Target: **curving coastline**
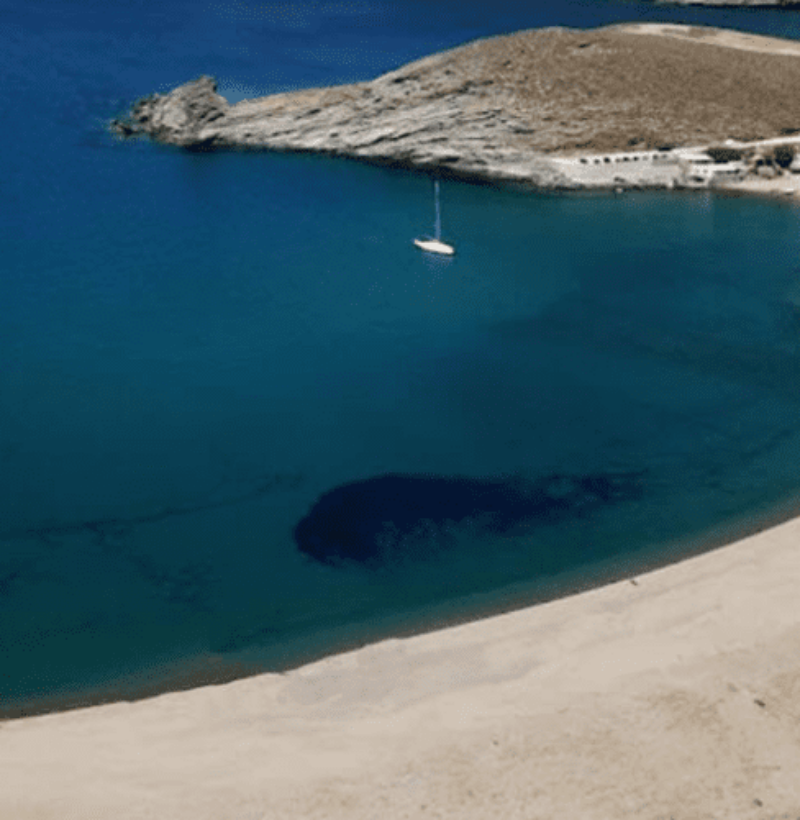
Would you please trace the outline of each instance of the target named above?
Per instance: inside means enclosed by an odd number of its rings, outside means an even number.
[[[319,820],[427,817],[476,820],[492,817],[698,818],[795,819],[800,805],[800,735],[797,700],[800,683],[800,619],[796,602],[796,579],[800,570],[800,522],[795,520],[732,545],[650,573],[539,606],[411,638],[384,641],[280,675],[270,674],[148,699],[0,723],[1,819],[71,817],[137,819],[147,816],[189,820],[311,818]]]
[[[733,545],[660,570],[531,609],[420,636],[382,642],[279,675],[262,675],[233,683],[0,724],[0,819],[67,817],[192,820],[304,818],[360,820],[441,817],[462,820],[504,817],[789,820],[800,816],[800,611],[796,604],[800,559],[800,521],[795,520]],[[753,232],[753,246],[774,254],[775,244]]]
[[[122,137],[141,136],[194,151],[236,148],[315,152],[432,171],[447,176],[516,183],[539,188],[630,187],[671,187],[698,183],[682,158],[707,147],[736,144],[743,167],[741,176],[779,177],[789,164],[772,161],[761,148],[766,139],[794,148],[800,133],[800,100],[794,92],[800,82],[800,43],[725,30],[666,24],[624,24],[589,30],[549,28],[484,39],[418,60],[369,82],[278,94],[231,104],[217,93],[215,80],[204,76],[163,95],[155,94],[138,101],[126,117],[112,121],[111,128]],[[614,173],[588,178],[563,159],[623,153],[646,154],[656,152],[673,161],[674,169],[665,175],[663,162],[651,173]],[[768,164],[774,173],[757,171]]]

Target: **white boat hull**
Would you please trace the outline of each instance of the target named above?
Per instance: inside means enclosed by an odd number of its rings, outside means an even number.
[[[452,255],[456,252],[453,247],[441,241],[433,239],[414,239],[414,244],[423,251],[444,255]]]

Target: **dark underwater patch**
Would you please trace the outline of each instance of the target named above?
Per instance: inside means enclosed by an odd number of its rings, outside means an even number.
[[[294,538],[300,551],[327,566],[351,562],[375,568],[397,559],[421,557],[446,545],[453,526],[468,524],[481,535],[506,535],[521,527],[550,523],[585,514],[598,507],[641,497],[643,473],[551,474],[534,481],[517,478],[482,479],[440,476],[387,474],[341,485],[323,494],[295,527]]]

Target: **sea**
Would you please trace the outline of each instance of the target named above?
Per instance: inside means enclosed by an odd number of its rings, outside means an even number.
[[[442,234],[458,248],[453,259],[427,257],[411,244],[434,221],[430,176],[307,154],[256,152],[199,153],[113,137],[106,126],[138,98],[209,74],[230,101],[282,91],[368,80],[417,58],[478,38],[544,26],[593,27],[621,21],[670,21],[800,39],[800,11],[700,8],[614,0],[424,0],[0,0],[0,717],[11,717],[148,695],[287,669],[341,651],[551,600],[694,555],[797,513],[800,457],[800,210],[789,203],[695,192],[632,192],[624,195],[538,194],[442,179]],[[463,515],[464,497],[476,499],[474,515]]]

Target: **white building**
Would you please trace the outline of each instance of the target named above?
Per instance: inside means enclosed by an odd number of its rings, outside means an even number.
[[[585,187],[599,187],[606,188],[634,186],[641,187],[672,187],[677,186],[704,187],[744,176],[747,169],[743,162],[716,162],[709,154],[697,149],[677,149],[671,150],[596,154],[573,157],[559,157],[552,160],[561,172],[575,183]]]
[[[687,185],[704,187],[723,182],[728,179],[736,179],[745,175],[747,170],[746,165],[741,161],[715,162],[713,158],[704,151],[692,150],[675,150],[675,154],[683,175],[683,183]]]

